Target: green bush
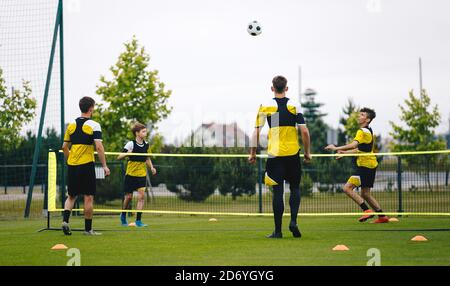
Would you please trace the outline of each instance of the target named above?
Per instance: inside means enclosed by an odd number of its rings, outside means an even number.
[[[123,189],[124,171],[123,167],[122,162],[117,164],[110,164],[109,167],[111,172],[110,176],[105,179],[101,179],[97,180],[97,186],[95,200],[96,203],[103,204],[107,202],[112,201],[123,198]]]
[[[301,197],[302,196],[310,196],[312,195],[313,187],[313,181],[309,175],[308,174],[304,174],[302,177],[300,184]]]
[[[217,186],[221,194],[225,196],[230,193],[234,201],[239,196],[247,195],[251,196],[256,193],[257,173],[255,165],[249,164],[246,158],[217,158],[215,164],[215,172],[217,176]],[[224,153],[244,153],[243,148],[223,148]]]
[[[257,173],[256,166],[248,163],[246,159],[238,158],[217,158],[195,157],[159,157],[152,160],[157,170],[157,175],[151,177],[151,182],[152,186],[157,186],[164,183],[169,191],[176,194],[181,200],[200,202],[204,201],[217,190],[224,196],[231,194],[233,200],[244,195],[252,196],[256,193]],[[242,153],[246,151],[241,148],[192,148],[184,147],[176,148],[172,146],[164,146],[160,152],[174,154],[192,154],[213,153],[223,154]]]
[[[332,190],[332,186],[331,188],[330,185],[326,185],[321,184],[318,188],[319,192],[328,192]]]
[[[176,194],[180,199],[188,201],[200,202],[205,201],[208,197],[214,193],[217,185],[217,177],[214,168],[214,158],[200,157],[190,158],[192,157],[181,157],[177,158],[165,158],[165,169],[161,168],[161,178],[157,180],[164,180],[168,190]],[[173,150],[173,153],[192,154],[208,153],[208,150],[204,148],[190,148],[182,147]]]
[[[344,193],[344,191],[342,186],[335,186],[335,193]]]

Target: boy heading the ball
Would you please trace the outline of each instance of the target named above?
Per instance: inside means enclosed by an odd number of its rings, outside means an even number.
[[[147,165],[154,176],[156,171],[149,156],[130,156],[125,153],[134,153],[149,154],[149,145],[145,140],[147,137],[147,130],[146,126],[138,122],[133,125],[131,130],[136,139],[131,141],[130,141],[125,145],[123,150],[124,154],[119,154],[118,159],[121,160],[128,156],[127,169],[123,187],[124,197],[123,206],[123,210],[126,210],[132,200],[134,191],[138,192],[137,210],[142,210],[145,202],[145,193],[147,170]],[[142,211],[137,213],[135,223],[137,227],[145,227],[148,226],[141,221]],[[122,212],[121,217],[121,223],[124,227],[128,225],[126,218],[126,212]]]
[[[373,187],[378,163],[375,155],[356,156],[356,161],[354,173],[347,182],[344,187],[344,192],[361,207],[365,214],[359,218],[359,222],[364,222],[374,217],[373,212],[367,205],[366,202],[377,212],[383,212],[379,204],[376,200],[370,193],[371,188]],[[375,137],[372,130],[369,125],[377,115],[374,110],[368,108],[364,108],[359,111],[358,121],[360,128],[357,132],[353,141],[346,145],[338,147],[332,144],[331,144],[324,148],[327,150],[336,151],[340,154],[369,153],[374,153],[375,141]],[[385,215],[379,215],[379,218],[373,222],[376,223],[386,223],[390,220]],[[361,196],[353,190],[361,186]],[[337,157],[339,160],[341,157]]]
[[[256,150],[259,145],[259,138],[261,129],[267,120],[269,126],[268,143],[268,153],[269,157],[266,164],[265,184],[272,187],[273,191],[273,200],[272,202],[274,215],[275,231],[267,238],[282,238],[282,233],[281,228],[284,209],[284,202],[283,198],[284,190],[284,181],[289,182],[290,192],[290,198],[289,202],[291,213],[291,220],[289,225],[289,229],[292,233],[294,237],[302,237],[297,224],[297,217],[300,205],[300,191],[299,187],[301,178],[301,163],[299,155],[300,147],[298,139],[298,132],[297,127],[299,128],[304,146],[304,162],[309,163],[311,159],[310,152],[310,141],[309,132],[302,114],[299,111],[296,106],[288,104],[290,99],[285,96],[288,90],[286,77],[281,76],[277,76],[273,79],[271,89],[274,94],[274,98],[268,104],[260,106],[258,113],[254,132],[252,138],[252,144],[248,161],[253,164],[256,160]]]

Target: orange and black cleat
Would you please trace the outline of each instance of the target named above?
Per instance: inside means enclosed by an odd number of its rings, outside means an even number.
[[[368,210],[364,211],[365,215],[364,215],[358,219],[360,223],[361,222],[364,222],[368,220],[369,219],[373,218],[376,215],[372,214],[375,213],[371,210]]]
[[[389,218],[387,216],[384,216],[380,217],[371,223],[387,223],[389,222]]]

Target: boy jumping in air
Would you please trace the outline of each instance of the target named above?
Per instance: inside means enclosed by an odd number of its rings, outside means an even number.
[[[370,193],[371,188],[373,188],[378,163],[375,155],[369,155],[365,156],[358,156],[356,159],[356,166],[354,175],[351,176],[344,187],[344,192],[353,200],[358,204],[365,214],[359,218],[359,222],[364,222],[374,217],[374,212],[367,206],[366,202],[377,212],[381,213],[383,212],[379,204],[376,200]],[[369,125],[376,116],[376,114],[374,110],[367,108],[362,108],[359,113],[358,121],[360,128],[357,132],[353,142],[343,146],[337,147],[335,145],[331,144],[324,148],[327,150],[336,151],[340,154],[363,153],[373,153],[375,143],[373,132]],[[386,215],[379,215],[379,218],[373,222],[376,223],[386,223],[390,221]],[[353,190],[358,187],[361,187],[361,196]]]

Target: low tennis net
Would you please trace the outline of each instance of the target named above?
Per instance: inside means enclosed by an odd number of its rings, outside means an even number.
[[[194,148],[189,152],[146,155],[151,158],[157,171],[156,175],[148,175],[146,179],[144,213],[207,215],[238,215],[257,216],[272,215],[272,192],[263,182],[267,155],[258,155],[256,164],[249,164],[245,153],[211,153],[199,148]],[[384,153],[377,154],[379,164],[372,194],[379,202],[387,215],[450,215],[449,158],[449,149],[444,151]],[[339,160],[332,154],[319,154],[313,156],[312,164],[302,164],[301,197],[300,215],[360,215],[360,209],[343,191],[343,186],[354,170],[354,156],[347,156]],[[106,157],[112,175],[105,177],[100,164],[96,164],[97,190],[94,209],[96,213],[121,213],[124,194],[123,188],[127,162],[117,160],[118,153],[108,152]],[[47,207],[50,212],[61,212],[67,194],[66,181],[60,174],[65,165],[62,152],[50,152],[48,163],[48,202]],[[289,214],[289,183],[285,182],[285,213]],[[131,213],[136,212],[137,193],[135,193],[132,203],[126,211]],[[76,207],[76,211],[82,211],[83,203],[81,198]],[[128,156],[144,156],[141,154],[131,154]]]

